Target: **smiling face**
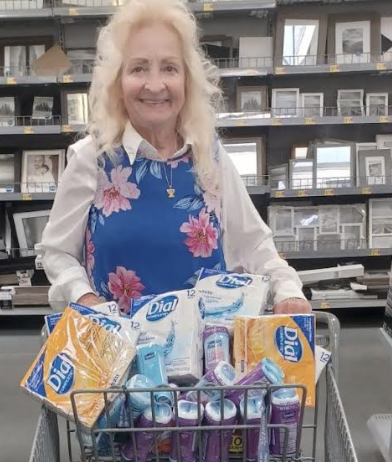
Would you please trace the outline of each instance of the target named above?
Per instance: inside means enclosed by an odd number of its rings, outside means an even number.
[[[184,104],[185,98],[185,70],[179,37],[172,29],[162,23],[155,23],[138,28],[132,35],[126,51],[121,79],[122,96],[124,100],[124,104],[130,121],[136,130],[175,130],[179,114]]]

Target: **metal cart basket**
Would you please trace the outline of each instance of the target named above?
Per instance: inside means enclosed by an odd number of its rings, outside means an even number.
[[[301,416],[297,431],[297,451],[289,457],[284,451],[283,456],[278,459],[282,462],[289,461],[307,462],[323,460],[327,462],[354,462],[358,461],[338,388],[338,357],[340,326],[336,317],[330,313],[316,312],[317,328],[317,344],[329,349],[332,354],[325,370],[325,387],[318,384],[316,391],[316,405],[309,424],[304,418],[305,412],[306,387],[296,386],[301,400]],[[114,442],[119,435],[126,435],[135,445],[135,435],[142,430],[135,428],[131,411],[129,428],[116,428],[94,429],[88,434],[92,443],[86,448],[75,402],[75,396],[86,391],[75,391],[72,396],[76,426],[67,422],[67,439],[70,462],[121,461]],[[60,462],[60,440],[57,415],[52,411],[43,405],[39,418],[30,458],[30,462]],[[191,428],[198,435],[199,451],[195,456],[195,462],[202,462],[202,453],[201,448],[202,435],[209,431],[238,430],[242,436],[242,450],[238,453],[230,456],[230,460],[246,461],[247,432],[256,427],[262,435],[262,426],[239,424],[227,426],[211,427],[201,426],[201,418],[199,414],[199,425]],[[323,417],[325,420],[323,457],[316,458],[316,453],[320,453],[317,442],[317,429]],[[178,404],[177,393],[173,393],[175,397],[174,402],[175,425],[169,429],[173,439],[179,442],[178,433],[184,429],[178,426]],[[97,437],[103,434],[110,440],[110,451],[104,457],[99,455]],[[78,436],[81,448],[81,456],[76,459],[72,457],[71,442],[74,432]],[[245,405],[249,394],[257,388],[259,391],[264,388],[268,399],[276,387],[260,387],[244,387]],[[309,454],[301,450],[301,435],[310,431],[311,439]],[[108,395],[113,395],[113,389],[96,391],[104,396],[107,421],[109,421],[109,406]],[[155,425],[149,430],[154,437],[156,449],[157,447],[157,435],[162,434],[162,428]],[[284,437],[284,449],[288,447],[289,427],[281,426]],[[150,460],[159,462],[169,458],[155,451],[155,455],[151,455]],[[126,389],[117,389],[117,394],[130,395]],[[150,389],[152,403],[157,389]],[[223,396],[226,390],[222,387],[217,387]],[[325,416],[320,410],[325,404]],[[198,400],[203,389],[198,389]],[[268,425],[268,432],[272,429],[274,425]],[[228,462],[222,456],[220,462]],[[223,437],[219,438],[222,446]],[[180,456],[177,462],[182,462]]]

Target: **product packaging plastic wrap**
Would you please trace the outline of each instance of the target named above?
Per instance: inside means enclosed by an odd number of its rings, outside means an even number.
[[[135,338],[134,332],[125,325],[115,324],[114,318],[107,318],[112,327],[109,331],[102,320],[98,322],[81,314],[69,306],[64,313],[20,384],[22,388],[39,399],[44,401],[57,412],[73,420],[72,402],[70,396],[73,390],[105,389],[115,386],[121,386],[125,380],[131,363],[136,353],[135,345],[130,339]],[[87,428],[91,428],[101,413],[104,407],[104,398],[101,393],[92,394],[79,394],[75,396],[75,400],[79,419]],[[114,396],[108,395],[109,402]]]
[[[263,358],[270,358],[284,373],[283,382],[289,384],[301,384],[307,387],[307,395],[306,406],[315,406],[315,318],[313,314],[307,315],[276,315],[256,317],[244,316],[235,318],[233,356],[238,377],[242,377],[256,367]]]

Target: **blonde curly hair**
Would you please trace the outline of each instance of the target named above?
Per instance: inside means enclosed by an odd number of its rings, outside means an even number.
[[[107,25],[100,30],[97,45],[97,55],[89,94],[90,116],[87,133],[92,134],[99,151],[113,154],[115,147],[121,144],[121,140],[128,118],[121,95],[121,73],[125,51],[133,32],[141,26],[157,22],[166,24],[177,33],[181,44],[186,74],[185,95],[185,102],[179,115],[177,129],[183,139],[192,140],[195,171],[202,184],[207,176],[211,185],[211,173],[214,169],[212,154],[216,125],[216,108],[221,100],[221,91],[219,87],[219,71],[206,57],[200,45],[195,17],[181,0],[130,0],[111,17]]]

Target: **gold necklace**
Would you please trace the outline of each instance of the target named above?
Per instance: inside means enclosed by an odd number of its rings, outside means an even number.
[[[163,159],[160,155],[158,151],[158,155],[161,159],[163,162],[164,172],[166,180],[168,187],[166,190],[167,194],[169,198],[175,198],[176,189],[173,186],[173,167],[172,165],[173,157],[176,153],[178,150],[178,134],[176,137],[176,146],[175,151],[170,159],[170,168],[171,166],[170,173],[170,183],[167,173],[166,169],[166,165],[167,159]]]

